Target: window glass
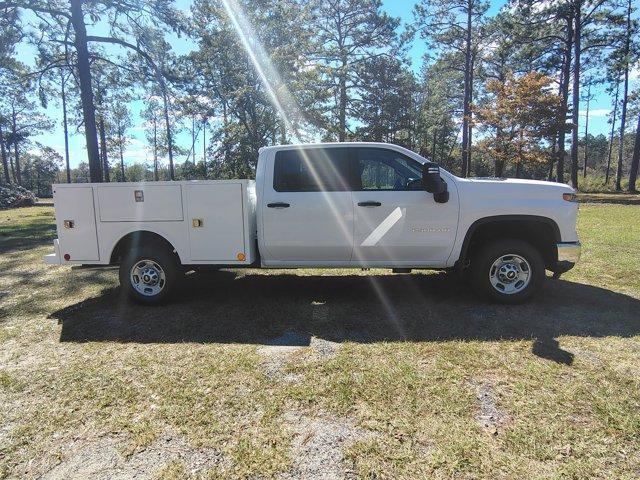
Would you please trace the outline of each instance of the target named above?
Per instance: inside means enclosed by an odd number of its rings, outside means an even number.
[[[419,164],[401,153],[386,149],[372,148],[358,148],[356,176],[356,190],[384,190],[399,191],[420,189],[421,169]]]
[[[274,171],[274,190],[281,192],[330,191],[342,191],[349,190],[349,163],[346,148],[307,148],[303,149],[282,150],[276,153]]]

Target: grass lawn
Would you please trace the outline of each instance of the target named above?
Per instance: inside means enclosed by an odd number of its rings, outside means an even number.
[[[51,241],[55,236],[52,207],[38,207],[0,212],[0,477],[52,478],[363,478],[581,478],[640,478],[640,205],[583,204],[578,218],[584,254],[580,265],[557,281],[549,280],[542,294],[527,305],[511,307],[484,303],[446,274],[391,275],[386,271],[228,271],[187,276],[175,302],[158,308],[133,305],[118,292],[116,270],[82,271],[42,265],[42,256],[52,251]]]

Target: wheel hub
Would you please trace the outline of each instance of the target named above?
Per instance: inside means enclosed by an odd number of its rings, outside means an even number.
[[[503,264],[498,271],[498,276],[501,281],[506,283],[510,283],[514,281],[517,277],[520,271],[519,267],[515,264],[511,263]]]
[[[526,288],[530,281],[531,277],[531,269],[529,263],[524,257],[514,254],[503,255],[495,260],[491,266],[489,273],[489,280],[494,289],[504,294],[515,294],[520,292]]]
[[[141,276],[143,283],[147,284],[152,286],[157,284],[159,280],[159,276],[158,272],[155,268],[151,267],[152,268],[146,268],[142,270]]]
[[[141,260],[132,266],[130,276],[131,284],[137,292],[145,296],[153,296],[159,294],[163,289],[166,282],[166,276],[164,271],[159,264],[152,260]]]

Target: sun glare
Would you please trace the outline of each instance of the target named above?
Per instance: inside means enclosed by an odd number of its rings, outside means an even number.
[[[280,117],[286,128],[296,143],[302,143],[310,141],[300,130],[293,119],[303,122],[305,117],[272,61],[256,34],[248,18],[243,9],[236,0],[221,0],[223,5],[248,57],[253,65],[268,95],[270,101]],[[304,148],[300,148],[300,153],[309,171],[318,185],[345,239],[353,244],[355,230],[347,225],[332,196],[333,192],[328,192],[322,188],[323,181],[309,157]],[[406,338],[406,333],[399,320],[393,304],[379,281],[373,276],[366,276],[387,314],[402,338]],[[397,214],[402,212],[398,211],[393,212],[388,219],[375,229],[366,241],[372,241],[372,236],[376,237],[375,243],[379,242],[382,238],[400,218]],[[327,156],[326,164],[340,180],[344,191],[348,191],[348,181],[339,174]],[[363,258],[357,258],[358,262],[364,265]]]

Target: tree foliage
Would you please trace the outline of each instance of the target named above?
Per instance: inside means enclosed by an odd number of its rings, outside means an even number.
[[[513,175],[554,179],[578,185],[578,171],[615,178],[615,185],[622,189],[624,175],[637,176],[637,157],[634,153],[636,119],[633,72],[638,66],[640,53],[636,7],[631,0],[512,0],[495,14],[489,14],[488,2],[477,0],[415,0],[414,21],[408,26],[386,13],[381,0],[194,0],[186,12],[173,0],[0,0],[0,145],[2,182],[27,184],[44,193],[44,187],[33,178],[49,178],[46,165],[60,165],[35,159],[52,156],[32,140],[59,121],[64,131],[63,181],[253,177],[260,147],[279,143],[358,140],[391,142],[413,149],[459,175]],[[582,122],[594,91],[613,96],[610,137],[593,136]],[[78,133],[85,135],[86,161],[72,168],[80,160],[69,155],[69,138]],[[422,64],[409,60],[408,47],[423,46]],[[51,118],[52,106],[63,110],[61,118]],[[23,64],[25,49],[33,54],[34,60]],[[133,147],[139,151],[135,162],[129,157]]]
[[[478,122],[482,124],[489,134],[483,143],[483,147],[496,162],[495,175],[502,177],[504,166],[511,161],[517,165],[516,176],[520,176],[523,164],[537,162],[547,162],[549,153],[548,145],[559,127],[557,123],[557,112],[561,102],[560,96],[549,91],[553,80],[539,73],[531,72],[519,77],[510,74],[502,81],[493,79],[488,82],[486,88],[489,96],[484,106],[476,110]]]

